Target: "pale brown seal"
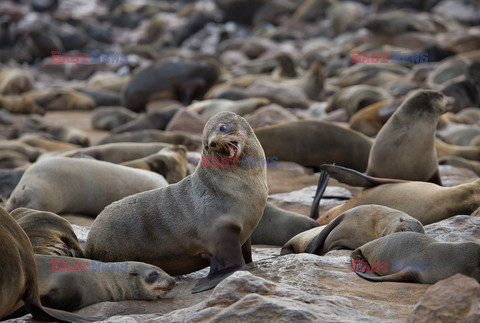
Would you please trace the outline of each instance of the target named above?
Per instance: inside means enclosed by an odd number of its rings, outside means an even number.
[[[72,213],[96,216],[108,205],[127,196],[167,185],[167,181],[160,175],[152,172],[96,160],[59,157],[52,157],[37,162],[28,168],[7,202],[6,209],[11,211],[19,207],[25,207],[52,212],[57,214],[66,213]]]
[[[444,187],[428,182],[409,181],[371,177],[353,170],[338,166],[330,165],[322,165],[321,169],[326,171],[334,178],[340,182],[353,186],[361,186],[366,188],[344,203],[329,210],[320,216],[317,221],[320,225],[327,224],[343,212],[360,205],[377,204],[393,208],[406,213],[418,220],[424,225],[434,223],[459,214],[470,214],[480,206],[480,178],[473,182],[452,187]]]
[[[410,231],[424,233],[423,225],[417,220],[405,213],[391,208],[373,204],[369,204],[353,208],[341,214],[326,226],[312,229],[299,234],[294,237],[282,247],[281,254],[298,253],[302,252],[323,255],[332,250],[343,249],[349,249],[353,250],[368,242],[395,232]]]
[[[114,203],[107,207],[95,220],[87,238],[86,247],[86,257],[106,261],[137,260],[157,265],[172,275],[186,274],[207,266],[210,260],[210,274],[196,285],[193,291],[198,292],[212,288],[231,273],[244,267],[246,262],[251,262],[250,237],[261,218],[266,204],[267,195],[266,166],[234,167],[204,167],[200,163],[195,172],[178,183],[159,189],[137,194]],[[232,158],[242,155],[265,157],[263,150],[252,129],[245,119],[231,112],[223,112],[216,115],[206,123],[203,135],[203,155]],[[116,237],[123,240],[122,244],[115,243]]]

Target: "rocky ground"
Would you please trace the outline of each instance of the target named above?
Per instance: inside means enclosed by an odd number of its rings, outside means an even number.
[[[78,313],[86,315],[109,317],[103,322],[196,322],[210,320],[214,322],[235,321],[277,321],[281,322],[304,321],[343,322],[361,321],[378,322],[424,322],[441,319],[445,322],[476,321],[480,318],[480,285],[473,279],[458,275],[433,285],[408,283],[373,283],[362,279],[352,272],[349,258],[351,251],[343,250],[333,251],[324,256],[305,254],[278,256],[281,248],[272,246],[253,246],[254,261],[246,270],[235,273],[212,290],[192,295],[190,291],[197,281],[208,273],[208,268],[188,275],[177,277],[177,286],[163,299],[155,302],[139,301],[103,302],[82,308]],[[283,208],[307,215],[309,210],[319,176],[294,163],[281,163],[279,167],[269,169],[269,182],[270,192],[269,201]],[[447,242],[464,241],[474,241],[480,243],[480,216],[474,214],[457,216],[425,227],[426,234],[438,240]],[[87,112],[77,112],[69,114],[49,114],[48,118],[66,122],[89,132],[94,140],[103,136],[103,132],[90,132]],[[473,180],[477,177],[466,170],[442,165],[441,170],[442,180],[450,185],[456,185]],[[85,242],[92,218],[75,215],[66,215],[67,219],[73,223],[75,231],[81,243]],[[332,181],[324,194],[330,196],[349,196],[356,190]],[[321,200],[322,212],[342,202],[333,198]],[[32,316],[28,315],[8,322],[30,322]]]

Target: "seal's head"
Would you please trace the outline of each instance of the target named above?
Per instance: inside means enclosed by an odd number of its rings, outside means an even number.
[[[169,275],[161,269],[155,266],[149,264],[138,262],[128,262],[128,279],[134,282],[130,285],[135,287],[133,291],[132,299],[145,299],[149,296],[153,301],[159,299],[167,294],[175,285],[175,280]]]
[[[203,134],[203,155],[208,154],[213,156],[222,157],[237,158],[242,155],[248,155],[264,157],[263,150],[251,127],[245,119],[238,115],[232,112],[220,112],[210,119],[205,126]]]
[[[443,95],[440,91],[434,90],[427,90],[422,89],[413,91],[399,108],[399,110],[402,108],[410,113],[428,114],[432,114],[438,116],[445,112],[450,108],[451,104],[451,98]]]
[[[382,233],[382,237],[396,232],[412,232],[425,233],[424,228],[420,221],[417,220],[413,218],[407,218],[400,216],[397,220],[388,225],[383,231]]]

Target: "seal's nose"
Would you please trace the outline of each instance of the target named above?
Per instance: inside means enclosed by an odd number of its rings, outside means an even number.
[[[211,138],[208,144],[208,151],[212,152],[219,153],[222,147],[222,146],[219,141],[218,137]]]

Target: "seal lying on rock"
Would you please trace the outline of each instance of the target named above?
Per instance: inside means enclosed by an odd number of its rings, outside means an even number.
[[[480,280],[480,244],[473,242],[447,243],[438,241],[423,234],[412,232],[398,232],[372,241],[356,249],[351,256],[356,274],[367,280],[378,282],[386,281],[395,282],[411,282],[429,284],[433,284],[458,273]],[[363,272],[369,267],[372,269],[367,273]],[[378,268],[380,264],[383,264],[382,268]],[[374,270],[377,264],[378,270]]]
[[[3,256],[0,259],[1,272],[0,287],[0,320],[16,311],[21,305],[22,300],[28,312],[32,314],[34,319],[38,320],[68,322],[81,322],[98,320],[101,318],[86,318],[75,314],[49,308],[43,307],[40,301],[37,284],[38,280],[35,268],[35,262],[34,253],[29,238],[22,229],[6,211],[0,208],[0,221],[2,224],[0,227],[0,250]]]
[[[298,253],[305,252],[320,255],[325,255],[329,250],[346,249],[355,249],[368,242],[395,232],[406,231],[410,231],[424,233],[423,225],[417,220],[405,213],[391,208],[378,205],[371,204],[355,207],[345,212],[336,218],[325,227],[320,227],[308,230],[295,236],[282,247],[281,254]]]
[[[268,191],[265,166],[236,167],[232,164],[225,167],[207,167],[200,164],[194,173],[181,181],[163,188],[134,195],[111,204],[94,220],[86,242],[86,254],[88,258],[106,261],[117,261],[132,260],[146,262],[159,266],[171,275],[187,274],[205,267],[210,260],[210,273],[195,286],[193,291],[198,292],[213,288],[222,280],[235,271],[244,268],[246,262],[251,262],[250,237],[261,218],[265,208]],[[216,115],[206,124],[203,134],[203,155],[222,157],[231,160],[246,155],[265,158],[263,150],[252,129],[245,119],[231,112],[223,112]],[[122,239],[122,244],[116,243],[117,239]]]

